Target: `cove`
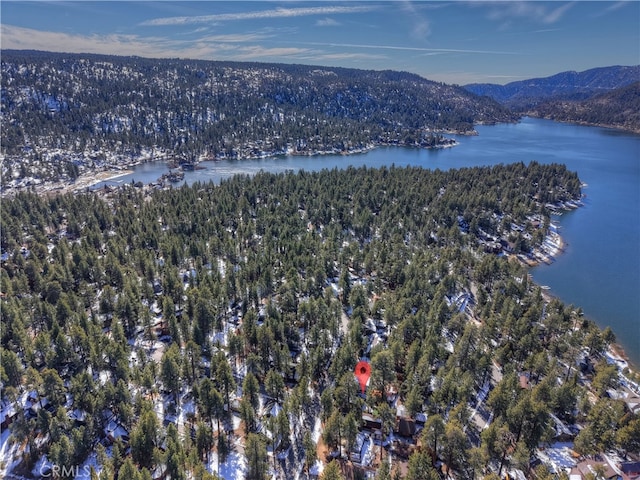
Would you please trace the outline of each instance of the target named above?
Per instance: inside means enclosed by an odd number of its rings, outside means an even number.
[[[539,284],[549,286],[552,293],[564,302],[579,307],[602,328],[610,326],[633,364],[640,366],[640,135],[610,129],[566,124],[541,119],[525,118],[519,123],[477,127],[478,136],[453,136],[460,144],[451,148],[430,150],[394,147],[379,148],[360,154],[347,155],[291,156],[245,160],[230,160],[200,163],[203,169],[185,173],[184,183],[213,181],[217,183],[236,174],[254,174],[261,170],[277,173],[292,170],[316,171],[325,168],[400,166],[420,166],[424,168],[441,170],[518,162],[562,163],[577,173],[586,186],[583,190],[585,196],[583,207],[552,219],[558,224],[566,245],[565,253],[559,256],[552,265],[542,265],[531,269],[532,278]],[[156,162],[136,166],[133,173],[108,182],[97,184],[94,189],[106,184],[116,185],[133,181],[147,183],[154,181],[169,170],[164,163]]]

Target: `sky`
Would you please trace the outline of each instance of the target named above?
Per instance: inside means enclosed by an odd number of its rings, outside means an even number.
[[[390,69],[412,72],[432,80],[461,85],[474,82],[503,83],[549,75],[568,70],[581,71],[600,66],[640,64],[640,2],[554,1],[350,1],[346,2],[276,1],[158,1],[126,2],[50,1],[42,2],[1,0],[0,5],[1,49],[32,49],[63,52],[112,54],[159,58],[163,57],[305,64],[380,70]]]

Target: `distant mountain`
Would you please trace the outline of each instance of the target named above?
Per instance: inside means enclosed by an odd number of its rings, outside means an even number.
[[[613,66],[590,69],[582,72],[568,71],[559,73],[549,77],[541,78],[536,78],[513,82],[504,85],[475,83],[463,86],[469,91],[478,95],[487,96],[516,110],[527,110],[540,103],[551,99],[574,100],[583,100],[630,84],[640,80],[640,65],[635,66]]]
[[[640,133],[640,81],[582,101],[548,101],[539,104],[526,113],[529,115],[557,120],[620,128]]]

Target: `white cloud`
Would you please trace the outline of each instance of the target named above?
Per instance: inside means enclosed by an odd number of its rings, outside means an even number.
[[[574,3],[566,3],[548,13],[543,19],[543,23],[548,24],[552,24],[556,22],[561,19],[564,14],[571,8],[573,7]]]
[[[458,71],[456,72],[423,72],[422,75],[431,80],[450,84],[465,85],[471,83],[494,83],[503,84],[523,79],[526,77],[511,75],[489,75],[473,72]]]
[[[183,42],[177,41],[169,41],[163,38],[153,37],[141,38],[135,35],[83,35],[44,31],[9,25],[1,25],[1,33],[2,47],[8,49],[30,49],[79,53],[90,53],[132,55],[155,57],[162,56],[166,57],[183,55]]]
[[[194,16],[163,17],[150,20],[141,23],[141,25],[150,26],[183,25],[201,23],[214,23],[228,21],[279,18],[321,15],[331,15],[368,12],[378,8],[374,5],[362,5],[358,6],[334,6],[312,7],[290,8],[280,8],[269,10],[265,10],[244,12]]]
[[[478,1],[476,2],[469,2],[468,5],[475,6],[490,6],[488,17],[490,20],[503,21],[503,25],[509,25],[509,20],[516,18],[526,18],[546,24],[553,24],[560,20],[569,9],[573,7],[574,2],[567,2],[549,11],[549,3],[520,1],[504,1],[482,2]],[[554,5],[560,2],[553,2]]]
[[[341,23],[332,18],[326,17],[327,18],[317,20],[315,24],[317,26],[324,27],[339,26],[342,24]]]
[[[252,46],[240,47],[237,52],[233,56],[233,60],[250,60],[266,58],[285,57],[296,57],[309,52],[309,50],[300,48],[288,47],[268,48],[256,45]]]
[[[599,17],[618,10],[634,2],[628,1],[616,1],[618,2],[614,2],[609,5],[603,10],[593,15],[595,17]]]
[[[356,44],[344,43],[331,43],[305,42],[301,44],[307,45],[333,47],[346,48],[378,49],[407,51],[424,52],[447,53],[461,53],[484,54],[507,55],[514,55],[518,52],[485,50],[463,49],[437,48],[413,47],[386,45]]]
[[[272,35],[268,35],[257,33],[253,33],[249,34],[231,34],[211,35],[199,38],[199,42],[200,41],[227,43],[243,43],[257,41],[265,39],[270,37]]]
[[[306,59],[310,59],[316,61],[323,60],[321,61],[328,60],[330,61],[335,60],[385,60],[389,58],[384,55],[371,54],[357,53],[325,53],[323,54],[316,54],[303,57]]]
[[[421,19],[423,20],[416,21],[412,29],[412,37],[421,40],[427,38],[431,32],[429,22],[425,19]]]
[[[530,33],[547,33],[560,31],[563,29],[555,28],[547,28],[543,29],[539,29],[531,31]]]
[[[210,60],[215,59],[225,59],[240,60],[253,59],[258,60],[262,57],[290,56],[310,53],[311,49],[290,47],[280,48],[267,48],[257,45],[237,45],[262,39],[264,35],[255,34],[237,35],[216,35],[206,36],[193,41],[181,40],[171,40],[160,37],[142,37],[134,35],[81,35],[42,31],[9,25],[2,25],[0,31],[2,47],[6,49],[28,49],[76,53],[90,53],[114,55],[132,55],[151,58],[186,58]]]
[[[402,1],[400,4],[401,10],[407,14],[412,25],[410,29],[411,35],[414,39],[423,40],[427,38],[431,33],[430,24],[427,18],[423,16],[413,3],[409,1]]]

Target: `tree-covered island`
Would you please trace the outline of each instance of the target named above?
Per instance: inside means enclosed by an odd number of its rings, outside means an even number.
[[[639,390],[624,362],[611,353],[612,331],[600,329],[577,309],[547,296],[531,280],[521,259],[535,260],[557,242],[550,221],[550,208],[562,208],[580,200],[580,180],[562,165],[516,164],[445,171],[411,168],[353,169],[234,177],[218,185],[198,183],[166,191],[136,184],[48,198],[24,191],[0,203],[1,293],[2,471],[6,478],[85,474],[92,479],[336,478],[421,479],[454,478],[567,478],[571,470],[604,479],[610,468],[621,476],[637,465],[640,446]],[[373,370],[364,395],[354,375],[354,365],[365,358]]]

